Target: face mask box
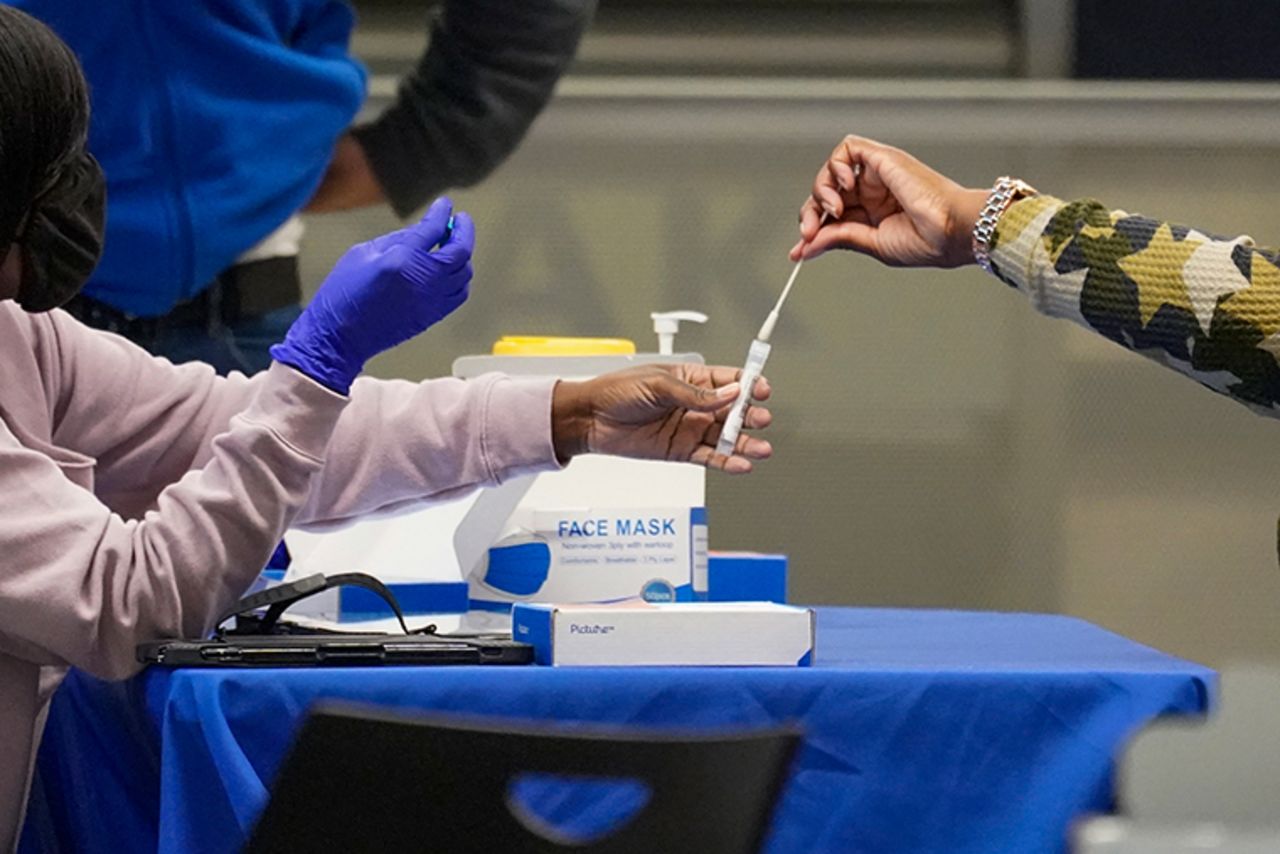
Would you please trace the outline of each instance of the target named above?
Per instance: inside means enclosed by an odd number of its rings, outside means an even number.
[[[506,620],[513,605],[522,601],[590,603],[623,601],[684,602],[707,598],[707,516],[705,506],[705,469],[697,465],[590,455],[574,459],[564,470],[514,480],[482,492],[455,537],[456,550],[469,584],[472,609]],[[455,361],[453,375],[470,379],[494,371],[514,376],[552,376],[568,380],[583,379],[645,363],[703,362],[698,355],[627,354],[580,356],[470,356]]]
[[[290,580],[315,573],[369,572],[391,586],[396,593],[428,609],[432,620],[441,615],[460,615],[462,629],[509,630],[511,605],[527,601],[600,602],[647,600],[663,602],[700,600],[708,597],[707,517],[705,507],[705,469],[696,465],[589,455],[574,459],[564,470],[517,478],[449,501],[398,508],[345,523],[287,532],[286,538],[293,560],[286,577]],[[604,345],[627,344],[608,354],[518,355],[520,348],[505,350],[506,338],[491,355],[462,357],[454,362],[454,377],[471,378],[495,371],[518,377],[553,377],[573,381],[639,365],[659,363],[704,363],[698,354],[636,354],[632,343],[603,340]],[[320,601],[299,603],[290,614],[348,624],[380,615],[359,592],[335,593]],[[567,339],[571,347],[584,343],[582,353],[603,343],[594,339]],[[429,613],[405,609],[414,616]]]
[[[613,606],[589,605],[516,604],[512,613],[513,639],[533,645],[537,664],[561,666],[812,666],[814,654],[815,613],[810,609],[762,602],[665,604],[639,602]]]

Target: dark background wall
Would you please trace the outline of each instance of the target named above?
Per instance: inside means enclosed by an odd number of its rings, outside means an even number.
[[[1076,56],[1077,77],[1089,78],[1262,80],[1280,78],[1280,3],[1269,0],[1076,0],[1077,49]]]

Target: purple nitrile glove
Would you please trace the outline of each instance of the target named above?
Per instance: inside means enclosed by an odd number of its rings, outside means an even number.
[[[468,214],[459,211],[450,230],[452,203],[446,198],[436,199],[419,223],[350,248],[339,260],[310,303],[289,330],[283,342],[270,348],[274,360],[291,366],[334,391],[346,394],[368,359],[411,338],[443,319],[467,299],[472,270],[470,261],[475,239],[474,226]]]

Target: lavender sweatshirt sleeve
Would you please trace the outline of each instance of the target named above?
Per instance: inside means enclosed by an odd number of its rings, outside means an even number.
[[[37,377],[51,412],[54,447],[86,458],[94,473],[93,489],[72,482],[53,456],[0,423],[0,539],[9,551],[0,574],[0,650],[39,663],[70,663],[111,678],[132,672],[134,644],[152,637],[197,634],[252,581],[286,528],[296,522],[321,522],[459,490],[556,465],[550,434],[550,383],[522,384],[495,375],[470,384],[448,380],[420,384],[359,381],[349,402],[281,364],[254,378],[218,378],[204,365],[171,366],[117,337],[89,330],[59,312],[30,321]]]
[[[7,553],[0,575],[0,650],[42,664],[70,663],[110,679],[133,672],[135,644],[152,637],[201,635],[216,614],[248,586],[307,496],[345,401],[286,367],[274,366],[255,390],[248,405],[227,423],[225,432],[211,443],[208,465],[161,490],[155,507],[140,518],[124,518],[65,475],[53,457],[22,442],[7,426],[0,428],[0,467],[6,487],[0,491],[0,540]],[[127,428],[128,413],[105,407],[99,417]]]
[[[515,380],[495,373],[472,380],[439,379],[416,383],[362,378],[353,385],[351,405],[340,419],[329,449],[327,462],[296,522],[299,527],[335,521],[400,505],[446,499],[481,486],[500,483],[520,475],[558,468],[550,429],[553,380]]]

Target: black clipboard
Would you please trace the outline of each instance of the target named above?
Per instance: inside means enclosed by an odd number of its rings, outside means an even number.
[[[434,624],[412,633],[393,594],[377,579],[362,573],[346,573],[327,577],[319,574],[284,583],[246,597],[218,619],[212,639],[161,639],[140,644],[134,652],[140,663],[169,667],[310,667],[414,665],[519,665],[533,662],[534,648],[505,636],[481,635],[439,635]],[[384,599],[397,618],[405,634],[356,634],[310,629],[280,621],[288,607],[301,600],[346,583],[371,590]],[[234,616],[236,628],[223,630],[222,624]]]
[[[439,665],[519,665],[532,663],[533,646],[501,638],[458,638],[436,635],[407,635],[283,634],[279,635],[240,635],[208,640],[162,640],[142,644],[137,649],[137,658],[141,663],[170,667],[265,667]]]

